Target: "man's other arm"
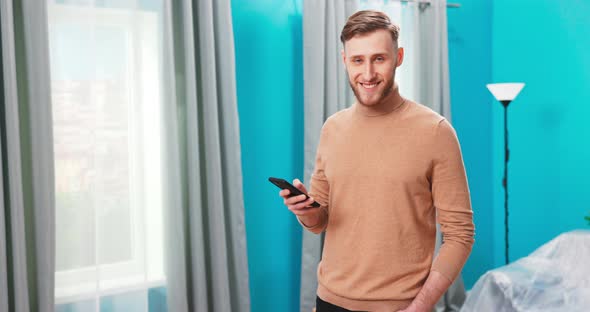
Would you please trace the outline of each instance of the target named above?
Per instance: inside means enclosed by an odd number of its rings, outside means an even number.
[[[432,192],[433,202],[437,212],[437,220],[440,225],[443,236],[443,242],[431,268],[431,271],[423,287],[413,302],[404,312],[417,311],[430,311],[439,299],[450,286],[460,273],[471,251],[474,240],[474,226],[468,185],[459,143],[455,131],[449,123],[443,119],[438,124],[433,145],[436,155],[434,159],[432,177]]]

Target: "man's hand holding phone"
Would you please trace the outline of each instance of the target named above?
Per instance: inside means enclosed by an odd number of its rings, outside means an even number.
[[[319,214],[320,210],[319,206],[312,206],[315,201],[311,196],[308,199],[306,187],[297,179],[293,180],[293,185],[304,194],[292,196],[290,190],[286,189],[282,189],[278,194],[284,199],[284,203],[292,213],[296,215],[302,223],[303,222],[307,226],[313,226],[319,222]]]

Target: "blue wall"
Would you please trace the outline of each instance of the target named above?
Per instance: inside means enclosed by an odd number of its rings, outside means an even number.
[[[491,256],[491,250],[494,245],[494,212],[492,180],[492,144],[493,132],[492,99],[484,84],[491,82],[492,70],[491,39],[492,25],[491,0],[483,1],[462,1],[460,8],[448,9],[449,62],[451,87],[452,121],[460,140],[470,187],[476,234],[476,240],[470,257],[463,270],[463,277],[467,287],[470,288],[480,276],[495,265]]]
[[[586,34],[590,32],[590,3],[582,1],[523,0],[519,1],[499,0],[482,0],[474,2],[461,2],[461,8],[448,10],[451,83],[453,122],[461,141],[470,182],[476,226],[476,245],[463,273],[468,289],[484,271],[504,264],[504,193],[501,184],[503,172],[503,108],[487,91],[485,84],[491,82],[523,81],[527,85],[509,108],[509,132],[511,156],[509,165],[510,245],[511,261],[527,255],[560,233],[578,228],[588,228],[583,218],[590,208],[590,202],[584,194],[590,187],[587,177],[590,172],[590,127],[586,126],[586,119],[590,112],[590,107],[586,103],[590,98],[590,60],[586,57],[590,44]]]
[[[294,216],[286,209],[278,195],[278,189],[266,180],[271,175],[290,180],[303,174],[303,91],[301,1],[263,0],[252,1],[242,0],[232,0],[232,8],[236,55],[237,94],[240,122],[247,239],[252,311],[298,311],[299,301],[301,242],[301,229]]]
[[[509,165],[510,191],[510,242],[511,260],[525,256],[541,245],[560,233],[577,228],[588,228],[582,217],[590,210],[590,201],[586,195],[590,186],[588,178],[590,171],[590,128],[587,120],[590,115],[590,60],[587,55],[590,48],[590,1],[580,1],[522,0],[518,1],[495,0],[493,14],[493,78],[495,82],[510,81],[523,81],[527,84],[517,99],[510,105],[509,116],[511,160]],[[501,133],[503,122],[502,108],[496,104],[494,111],[494,133]],[[501,216],[495,220],[496,238],[503,238],[503,220]],[[496,207],[500,208],[503,192],[499,186],[495,188]],[[502,155],[502,142],[500,137],[494,143],[494,155]],[[501,157],[494,159],[494,172],[501,172],[503,164]],[[495,180],[500,181],[500,177],[496,175]]]

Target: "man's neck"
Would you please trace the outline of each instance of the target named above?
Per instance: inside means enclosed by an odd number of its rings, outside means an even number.
[[[394,84],[393,88],[388,96],[378,103],[371,105],[363,105],[357,100],[354,105],[357,112],[362,115],[367,116],[379,116],[388,114],[400,108],[403,104],[404,100],[399,93],[399,89],[397,84]]]

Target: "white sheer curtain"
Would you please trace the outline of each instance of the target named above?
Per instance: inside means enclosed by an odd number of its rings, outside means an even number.
[[[163,258],[163,225],[161,139],[162,82],[161,65],[162,1],[48,0],[48,15],[56,184],[56,270],[55,291],[57,311],[149,311],[165,311],[165,302],[159,302],[160,310],[148,306],[153,298],[152,290],[165,285]]]

